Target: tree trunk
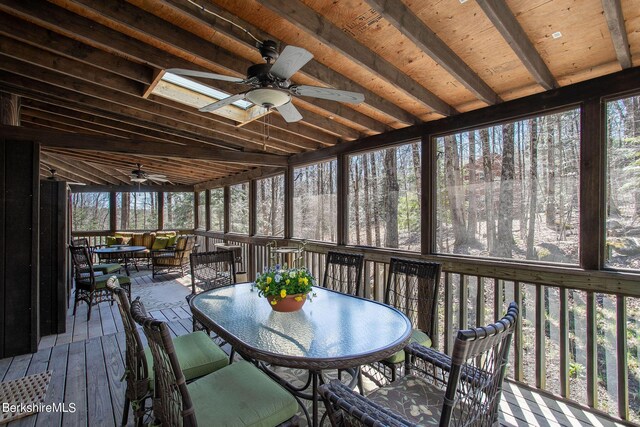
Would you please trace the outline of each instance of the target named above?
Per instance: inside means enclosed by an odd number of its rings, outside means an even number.
[[[277,186],[276,177],[271,177],[271,200],[269,218],[268,220],[269,222],[267,229],[270,231],[269,235],[275,235],[279,232],[275,228],[276,224],[277,204],[277,195],[278,197],[277,190],[280,188]]]
[[[360,238],[360,228],[359,195],[359,187],[360,177],[358,165],[358,157],[354,157],[354,178],[352,179],[353,187],[353,201],[352,208],[354,212],[355,228],[356,235],[355,242],[357,245],[361,245]]]
[[[336,212],[335,208],[334,195],[335,195],[334,188],[334,172],[333,168],[334,162],[328,162],[328,173],[329,177],[328,182],[328,188],[326,193],[329,199],[329,213],[330,211],[335,219],[334,211]],[[330,242],[336,242],[336,234],[335,236],[336,229],[335,224],[330,224]],[[323,212],[323,225],[325,222],[325,217]],[[323,232],[323,240],[324,238],[324,230]]]
[[[468,199],[467,239],[470,241],[475,241],[477,230],[477,204],[476,189],[477,185],[476,162],[476,152],[475,131],[470,131],[468,135],[469,146],[468,169],[469,176]]]
[[[399,187],[397,175],[397,161],[395,149],[387,149],[384,154],[385,172],[385,225],[385,247],[394,248],[398,248],[398,201]]]
[[[317,213],[318,219],[316,223],[315,236],[315,240],[323,240],[322,238],[324,230],[324,215],[322,211],[322,207],[324,204],[323,179],[324,179],[323,168],[323,164],[319,164],[317,167],[317,180],[316,184],[317,198]]]
[[[537,206],[537,196],[538,178],[537,171],[538,163],[537,154],[538,138],[537,119],[530,119],[530,126],[531,131],[530,142],[530,167],[529,200],[529,219],[527,241],[527,259],[535,259],[537,258],[534,246],[535,229]]]
[[[495,228],[493,198],[493,172],[492,151],[490,146],[488,129],[480,129],[479,133],[482,146],[483,166],[483,171],[485,186],[485,208],[486,226],[487,248],[488,254],[493,254],[495,250],[495,237],[496,233]]]
[[[417,189],[418,200],[421,200],[421,164],[419,143],[411,144],[412,159],[415,176],[416,182],[416,191]]]
[[[370,152],[369,156],[371,167],[373,186],[372,184],[373,196],[373,207],[375,242],[375,247],[381,247],[380,219],[379,205],[380,199],[378,189],[377,171],[376,167],[375,154]]]
[[[451,220],[454,236],[454,245],[453,252],[458,253],[462,252],[464,247],[467,243],[467,232],[465,224],[463,207],[464,195],[461,183],[458,148],[456,139],[452,136],[446,136],[444,140],[445,170],[445,179],[451,215]]]
[[[547,162],[548,166],[547,175],[547,194],[546,217],[546,224],[551,227],[555,228],[556,217],[555,182],[555,154],[554,131],[554,125],[552,116],[547,117]]]
[[[512,258],[513,242],[513,192],[514,170],[514,144],[513,123],[503,125],[503,154],[501,174],[498,215],[498,230],[496,250],[496,256],[507,258]]]
[[[371,247],[372,243],[372,233],[373,225],[371,220],[370,207],[370,190],[369,167],[366,154],[359,157],[362,159],[362,164],[364,175],[364,181],[363,185],[364,193],[364,216],[366,239],[366,245]]]

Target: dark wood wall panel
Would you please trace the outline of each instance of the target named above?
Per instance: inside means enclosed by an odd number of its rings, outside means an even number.
[[[45,180],[40,182],[40,222],[39,226],[40,240],[39,249],[40,253],[39,266],[40,270],[39,283],[40,300],[39,313],[40,336],[61,333],[65,331],[66,325],[66,312],[68,299],[66,282],[67,250],[67,244],[69,240],[67,222],[67,195],[66,182],[49,181]]]
[[[3,296],[2,303],[0,358],[37,351],[38,337],[38,292],[37,288],[38,272],[38,217],[39,187],[39,145],[35,143],[7,141],[3,139],[0,143],[0,162],[3,166],[0,178],[0,188],[2,197],[0,223],[3,230],[0,240],[0,257],[2,265],[0,276],[0,292]]]

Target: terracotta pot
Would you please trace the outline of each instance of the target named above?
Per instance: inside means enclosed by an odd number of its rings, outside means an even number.
[[[267,299],[271,307],[274,311],[281,312],[294,312],[300,310],[304,304],[307,298],[307,296],[303,294],[295,294],[293,295],[288,295],[283,299],[279,299],[275,305],[270,302],[275,298],[271,296],[267,296]],[[296,300],[297,297],[301,297],[300,301]]]

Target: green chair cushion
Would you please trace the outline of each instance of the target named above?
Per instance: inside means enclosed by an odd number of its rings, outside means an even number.
[[[176,242],[178,237],[176,233],[175,235],[169,236],[167,244],[167,247],[174,246],[175,246]]]
[[[236,427],[244,426],[263,427],[270,427],[280,424],[294,416],[298,409],[298,404],[291,394],[250,363],[245,361],[239,361],[189,384],[188,388],[194,407],[198,425]]]
[[[106,284],[109,278],[114,276],[117,278],[120,285],[126,284],[130,284],[131,280],[128,276],[124,275],[114,275],[110,274],[104,275],[100,274],[95,276],[95,281],[96,289],[102,289],[106,287]],[[82,283],[86,281],[81,279],[80,284],[84,284],[88,286],[88,283]]]
[[[167,246],[169,241],[169,237],[165,237],[161,236],[160,237],[156,237],[154,241],[151,249],[154,250],[159,250],[166,249]]]
[[[189,381],[206,375],[228,365],[228,355],[213,342],[209,336],[202,331],[198,331],[173,338],[174,345],[180,365],[186,380]],[[150,386],[153,387],[153,361],[150,349],[146,347],[145,352],[149,369],[149,374]]]
[[[431,347],[432,343],[431,339],[427,334],[422,331],[417,329],[413,329],[411,334],[410,343],[416,342],[426,347]],[[405,358],[404,349],[391,356],[384,361],[388,363],[393,364],[404,362]]]
[[[104,264],[94,264],[93,267],[94,271],[98,271],[103,273],[104,274],[116,273],[122,269],[122,265],[117,263],[106,263]]]

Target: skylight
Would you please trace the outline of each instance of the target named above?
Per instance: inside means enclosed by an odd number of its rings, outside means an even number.
[[[232,95],[227,93],[179,76],[168,72],[162,76],[162,80],[166,81],[204,95],[220,100],[227,98]],[[236,106],[245,110],[254,105],[252,103],[244,100],[240,100],[233,103],[232,105]]]

